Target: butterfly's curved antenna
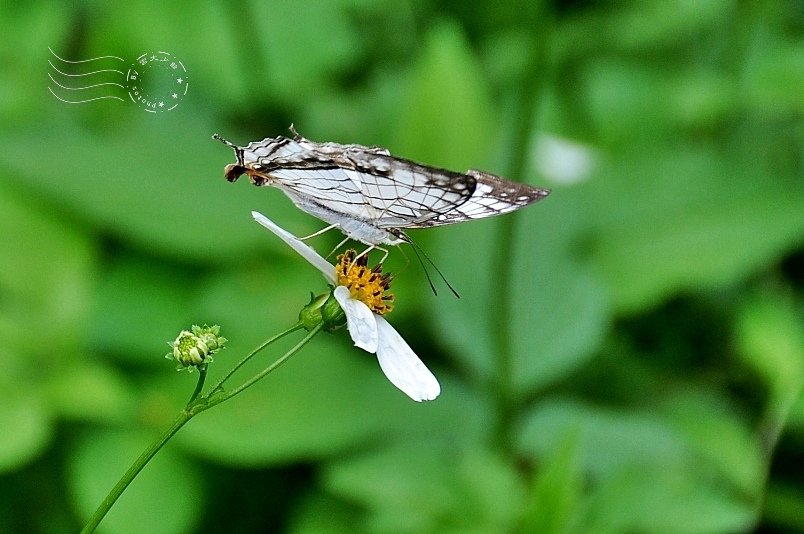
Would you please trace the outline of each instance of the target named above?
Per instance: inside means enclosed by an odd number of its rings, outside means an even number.
[[[217,140],[236,150],[242,148],[229,141],[220,136],[220,135],[216,133],[214,134],[213,134],[212,138]]]
[[[295,128],[295,126],[292,122],[289,127],[289,131],[292,133],[294,141],[298,141],[305,140],[305,138],[298,133]]]
[[[439,276],[444,282],[456,298],[460,298],[459,294],[446,278],[440,270],[422,248],[417,245],[407,234],[397,229],[392,229],[391,233],[400,239],[411,245],[418,260],[422,266],[429,284],[433,293],[437,296],[437,291],[431,279],[428,271],[422,259],[422,256],[435,269]]]

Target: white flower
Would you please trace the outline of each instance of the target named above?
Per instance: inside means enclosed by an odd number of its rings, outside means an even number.
[[[398,388],[415,401],[434,400],[440,393],[440,386],[434,375],[430,372],[396,330],[380,315],[372,311],[367,304],[351,295],[350,288],[344,285],[338,285],[336,274],[336,267],[332,265],[304,242],[278,226],[265,216],[257,212],[252,212],[253,218],[280,238],[321,272],[328,281],[336,286],[333,294],[346,315],[347,327],[355,346],[372,353],[376,353],[380,366],[388,379]]]

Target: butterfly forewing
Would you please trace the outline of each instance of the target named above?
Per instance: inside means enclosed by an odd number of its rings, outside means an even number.
[[[267,138],[240,148],[216,136],[235,150],[239,162],[226,168],[226,178],[232,181],[245,172],[255,185],[271,185],[283,190],[299,208],[340,228],[350,237],[372,245],[397,242],[407,228],[422,228],[449,224],[511,212],[546,196],[550,191],[508,181],[485,172],[471,170],[464,174],[425,165],[393,156],[385,148],[311,142],[292,130],[294,137]]]
[[[380,228],[411,227],[450,211],[467,200],[474,190],[476,181],[473,177],[439,169],[426,167],[390,156],[380,149],[360,150],[353,146],[342,147],[338,153],[330,142],[326,152],[305,155],[298,152],[285,156],[279,155],[293,147],[287,144],[272,152],[260,147],[254,153],[269,152],[268,156],[260,156],[255,161],[260,171],[270,174],[274,185],[291,194],[302,195],[335,212],[372,221]]]
[[[505,180],[491,174],[475,170],[471,170],[466,173],[477,181],[473,194],[464,202],[459,205],[452,211],[440,215],[413,227],[429,227],[456,223],[471,219],[478,219],[506,213],[514,211],[543,198],[549,194],[549,190],[534,187]]]

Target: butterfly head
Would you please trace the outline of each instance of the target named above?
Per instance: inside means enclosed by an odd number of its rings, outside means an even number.
[[[225,178],[230,182],[235,182],[242,174],[247,173],[247,169],[244,165],[243,158],[244,160],[244,151],[242,147],[240,147],[216,134],[214,133],[213,138],[220,141],[233,149],[237,158],[237,163],[226,165],[224,171]]]

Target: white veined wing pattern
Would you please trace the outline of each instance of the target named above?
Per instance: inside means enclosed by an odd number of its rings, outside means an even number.
[[[408,241],[404,229],[433,227],[502,214],[519,209],[548,195],[548,190],[509,181],[481,171],[471,170],[465,174],[429,166],[393,156],[385,148],[312,142],[302,137],[291,128],[294,137],[268,138],[240,147],[214,135],[235,150],[237,162],[226,166],[225,177],[234,182],[241,174],[247,174],[253,184],[274,186],[283,191],[299,208],[339,229],[349,237],[372,246]]]

